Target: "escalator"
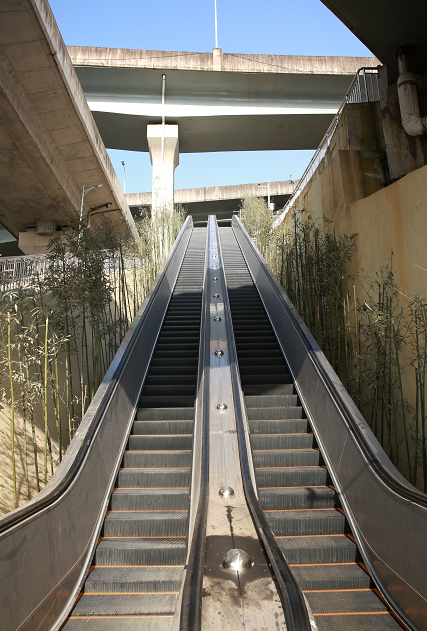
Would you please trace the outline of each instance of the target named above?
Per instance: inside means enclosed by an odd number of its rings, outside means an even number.
[[[427,550],[425,544],[427,499],[395,470],[236,216],[230,228],[217,228],[214,216],[205,228],[195,228],[188,218],[127,334],[56,473],[46,487],[33,500],[0,519],[0,610],[3,628],[13,631],[114,631],[218,628],[222,622],[216,607],[205,607],[209,597],[232,603],[234,619],[245,620],[251,607],[257,618],[267,620],[264,612],[280,603],[288,631],[309,631],[310,621],[302,591],[312,613],[311,620],[320,631],[392,631],[408,627],[412,631],[427,631]],[[242,525],[249,518],[254,548],[264,556],[235,580],[222,565],[223,545],[213,554],[206,542],[208,521],[211,535],[225,534],[217,526],[217,507],[226,512],[233,543],[248,541]],[[209,497],[219,498],[218,475],[210,477],[210,439],[216,430],[217,438],[224,433],[239,437],[226,466],[240,472],[233,483],[239,503],[246,500],[244,521],[232,497],[208,502]],[[265,597],[255,581],[267,581],[270,571],[278,592]],[[220,416],[227,409],[237,428],[219,432]],[[250,609],[243,605],[246,587],[252,588]],[[205,570],[214,589],[203,592]]]
[[[65,631],[107,631],[120,628],[124,630],[140,628],[163,631],[171,627],[186,562],[192,455],[193,425],[198,369],[206,229],[198,228],[193,230],[153,354],[140,399],[136,416],[126,449],[95,554],[94,562],[85,581],[83,589],[64,627]]]
[[[220,237],[241,380],[250,433],[250,440],[260,503],[280,547],[309,603],[319,629],[327,631],[343,630],[394,631],[403,628],[380,596],[363,562],[307,417],[297,395],[289,369],[232,228],[220,228]]]

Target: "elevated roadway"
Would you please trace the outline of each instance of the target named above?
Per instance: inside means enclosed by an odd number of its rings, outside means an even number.
[[[208,214],[215,214],[218,220],[231,220],[233,215],[239,211],[242,198],[249,196],[256,196],[263,197],[267,202],[267,189],[268,183],[255,183],[225,186],[184,189],[175,190],[174,200],[176,204],[182,204],[187,213],[192,216],[194,222],[207,221]],[[269,182],[270,192],[270,201],[275,205],[275,209],[280,209],[285,205],[299,181],[288,181]],[[137,217],[139,213],[138,208],[152,205],[152,192],[126,194],[126,199],[133,215]]]
[[[149,151],[146,126],[160,123],[163,111],[161,102],[162,74],[166,74],[166,92],[164,112],[167,124],[179,126],[179,152],[186,153],[229,151],[315,149],[336,112],[357,69],[363,66],[376,66],[379,62],[374,58],[318,57],[227,54],[216,48],[212,53],[201,53],[84,47],[70,46],[68,50],[104,143],[109,148],[138,151]]]
[[[21,0],[15,3],[8,0],[0,0],[0,220],[15,237],[20,239],[20,246],[28,253],[36,253],[39,247],[44,251],[49,236],[37,235],[33,230],[38,220],[55,220],[59,227],[70,223],[70,218],[79,218],[83,185],[88,188],[102,183],[102,187],[94,189],[85,197],[85,214],[94,208],[111,211],[108,216],[135,231],[134,223],[122,190],[96,125],[47,0]]]

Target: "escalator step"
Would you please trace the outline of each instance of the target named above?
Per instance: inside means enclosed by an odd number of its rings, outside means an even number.
[[[169,408],[188,408],[194,406],[195,398],[195,390],[194,388],[192,396],[188,395],[160,396],[142,396],[139,404],[139,408],[157,408],[157,410],[162,410],[160,406],[165,405]]]
[[[337,590],[350,589],[350,590],[371,588],[371,578],[359,565],[354,563],[348,564],[342,564],[320,565],[298,565],[292,566],[292,571],[302,590]]]
[[[251,434],[283,434],[306,433],[309,429],[309,425],[307,419],[284,419],[282,420],[249,420],[249,425]]]
[[[380,614],[363,615],[365,614],[347,615],[339,615],[335,614],[329,615],[320,615],[316,616],[316,623],[319,631],[402,631],[402,627],[393,616],[387,613],[378,613]]]
[[[313,447],[314,438],[313,434],[305,433],[298,433],[294,434],[288,433],[290,434],[251,434],[250,439],[251,445],[253,450],[282,449],[308,449]]]
[[[319,613],[345,613],[368,612],[386,612],[387,608],[383,601],[379,599],[375,593],[371,590],[348,590],[350,591],[314,592],[308,592],[306,596],[312,610],[314,614]]]
[[[74,616],[99,616],[97,615],[110,616],[153,615],[172,615],[175,611],[177,600],[177,594],[151,594],[109,594],[83,595],[77,603],[71,615]]]
[[[316,466],[320,464],[320,452],[316,449],[278,449],[274,450],[257,450],[253,451],[253,459],[255,467],[273,467]]]
[[[142,592],[175,592],[179,591],[184,572],[184,568],[179,566],[161,567],[120,567],[94,568],[86,580],[84,589],[85,593]]]
[[[182,397],[189,397],[194,402],[196,391],[195,384],[171,384],[170,385],[164,384],[159,384],[153,385],[149,384],[144,386],[139,406],[146,407],[145,402],[147,399],[148,404],[152,403],[152,399],[160,397],[166,402],[170,402],[176,398],[180,401]]]
[[[189,510],[189,488],[178,488],[134,489],[121,489],[117,488],[112,494],[111,503],[111,509],[115,511],[150,510]]]
[[[186,537],[180,538],[149,538],[145,539],[141,538],[111,539],[104,538],[97,547],[95,556],[96,566],[111,566],[166,565],[184,565],[186,558]]]
[[[259,498],[261,505],[264,510],[320,509],[331,508],[335,508],[336,498],[336,494],[334,490],[326,486],[317,486],[309,487],[293,487],[267,488],[259,489]]]
[[[192,442],[193,438],[192,434],[176,434],[172,433],[161,435],[144,435],[140,434],[136,435],[130,435],[128,445],[129,450],[145,450],[149,449],[160,450],[170,450],[174,449],[179,450],[187,450],[192,448]]]
[[[148,408],[144,406],[144,408],[138,408],[137,413],[137,420],[140,421],[146,420],[151,421],[169,420],[174,421],[182,420],[193,421],[194,415],[194,406],[188,406],[180,408],[169,408],[164,406],[156,408]]]
[[[249,385],[246,377],[244,376],[242,379],[242,385],[245,396],[252,396],[256,397],[268,395],[294,395],[294,386],[292,383],[274,384],[253,385]]]
[[[126,451],[124,455],[124,468],[146,467],[148,468],[157,467],[190,467],[192,460],[192,454],[191,450],[134,450],[130,451]]]
[[[66,631],[96,631],[133,631],[139,631],[143,628],[146,631],[171,631],[173,622],[173,615],[156,617],[147,615],[139,617],[122,617],[118,618],[113,616],[107,617],[99,616],[95,618],[90,618],[86,616],[78,618],[70,618],[67,622],[65,627]]]
[[[270,407],[264,408],[260,407],[247,409],[248,420],[274,420],[297,419],[301,419],[303,416],[303,408],[300,406],[290,406],[285,408],[277,407]]]
[[[143,488],[185,487],[189,486],[191,482],[190,468],[180,469],[176,468],[158,469],[121,469],[118,474],[118,486],[122,488],[126,488],[145,487]]]
[[[259,487],[308,486],[327,486],[328,474],[326,469],[322,467],[284,467],[282,468],[269,468],[256,470],[256,479]]]
[[[106,516],[104,524],[104,533],[106,537],[169,537],[186,536],[188,525],[188,511],[133,511],[129,512],[119,511],[111,511]]]
[[[327,536],[296,536],[278,537],[278,543],[285,557],[289,564],[312,564],[355,563],[357,556],[357,548],[354,542],[346,535],[331,535]]]
[[[293,394],[289,395],[265,395],[260,397],[258,396],[247,396],[245,393],[245,403],[247,409],[258,408],[269,408],[298,407],[298,396]]]
[[[346,523],[345,515],[341,512],[335,509],[314,509],[301,510],[265,511],[265,515],[275,535],[328,535],[343,534]]]
[[[162,435],[175,434],[192,434],[193,428],[193,421],[182,420],[172,420],[146,421],[135,421],[133,424],[133,435],[158,435],[160,438]]]

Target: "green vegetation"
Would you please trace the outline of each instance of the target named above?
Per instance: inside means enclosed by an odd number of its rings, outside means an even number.
[[[26,501],[31,498],[30,481],[35,479],[37,492],[45,485],[60,461],[117,350],[175,239],[183,223],[183,214],[164,211],[153,221],[145,215],[137,225],[141,241],[137,244],[108,219],[101,219],[96,230],[89,231],[85,225],[74,224],[65,237],[56,236],[52,238],[43,269],[35,261],[27,272],[25,281],[16,282],[8,269],[3,269],[1,278],[2,288],[0,304],[0,368],[2,372],[2,400],[11,410],[10,435],[13,495],[13,507],[18,506],[19,488],[24,484]],[[17,479],[15,422],[17,412],[23,420],[23,453],[18,455],[23,462],[24,481]],[[40,445],[40,429],[43,428],[44,444]],[[29,449],[33,453],[29,469]]]
[[[305,213],[294,214],[290,221],[272,231],[272,217],[262,199],[256,202],[243,200],[241,216],[243,223],[336,372],[393,463],[410,482],[427,492],[426,392],[427,356],[427,300],[422,296],[416,296],[403,304],[392,260],[372,278],[364,278],[361,272],[355,279],[348,273],[357,235],[347,236],[337,235],[331,222],[324,231]],[[263,206],[258,218],[254,217],[257,208]]]

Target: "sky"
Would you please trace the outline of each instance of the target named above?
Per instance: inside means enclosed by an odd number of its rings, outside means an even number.
[[[49,0],[65,44],[73,45],[198,52],[211,52],[215,45],[214,24],[214,0],[76,0]],[[218,44],[225,53],[300,55],[372,56],[370,51],[318,0],[265,0],[261,3],[254,0],[217,0],[218,12]],[[256,152],[229,152],[180,155],[180,163],[175,172],[175,188],[189,188],[292,179],[297,179],[302,175],[314,151],[260,151]],[[109,150],[110,158],[123,187],[124,181],[123,160],[126,166],[126,193],[151,191],[151,167],[148,153]]]

